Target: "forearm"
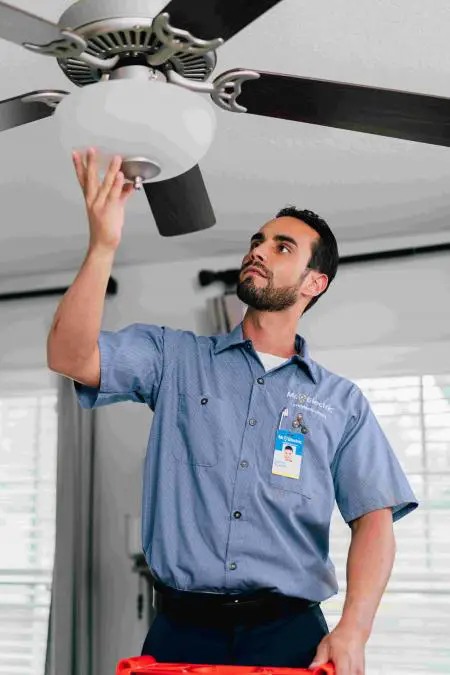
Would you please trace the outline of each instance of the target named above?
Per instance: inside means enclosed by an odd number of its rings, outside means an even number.
[[[360,632],[366,642],[369,638],[377,609],[391,573],[395,557],[395,540],[393,531],[392,514],[390,508],[370,513],[355,522],[352,528],[352,538],[347,561],[347,589],[345,602],[341,619],[339,624]]]
[[[107,286],[114,259],[114,251],[97,249],[90,249],[76,278],[63,297],[55,314],[52,326],[47,339],[47,360],[49,367],[86,357],[94,351],[98,338],[100,330]]]

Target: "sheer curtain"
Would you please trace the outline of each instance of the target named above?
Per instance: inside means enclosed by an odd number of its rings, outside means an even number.
[[[58,426],[55,554],[45,670],[45,675],[92,675],[92,612],[93,578],[92,574],[94,497],[93,490],[95,449],[94,439],[96,412],[82,409],[77,400],[72,380],[58,375]]]

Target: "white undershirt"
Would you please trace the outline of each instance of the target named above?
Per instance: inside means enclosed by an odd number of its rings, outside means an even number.
[[[272,354],[257,352],[258,355],[266,371],[268,371],[276,367],[289,360],[284,357],[280,357]]]

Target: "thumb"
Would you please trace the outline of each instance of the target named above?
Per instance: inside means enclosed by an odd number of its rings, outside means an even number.
[[[330,652],[328,644],[325,640],[322,640],[318,647],[314,658],[309,667],[310,670],[324,664],[328,663],[330,655]]]
[[[120,197],[122,203],[125,203],[128,199],[134,192],[135,191],[134,186],[132,183],[127,183],[122,187],[122,191]]]

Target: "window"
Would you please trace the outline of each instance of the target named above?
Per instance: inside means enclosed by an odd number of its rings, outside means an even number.
[[[354,380],[367,397],[403,468],[420,503],[418,508],[395,524],[397,554],[393,572],[377,613],[373,631],[366,648],[367,675],[430,675],[440,673],[450,673],[450,388],[450,375],[401,377]],[[351,533],[336,507],[333,518],[330,546],[330,555],[336,567],[340,590],[339,594],[321,605],[331,630],[336,624],[341,614],[345,595],[345,567]]]
[[[55,533],[57,432],[57,392],[49,373],[40,371],[19,371],[12,373],[0,372],[0,646],[0,675],[43,675],[44,669],[53,564]]]

